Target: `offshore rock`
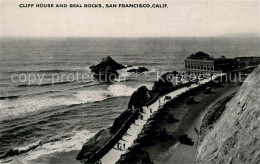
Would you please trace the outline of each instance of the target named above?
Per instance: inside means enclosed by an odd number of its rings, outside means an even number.
[[[226,104],[226,108],[219,119],[215,123],[211,131],[207,133],[200,146],[198,150],[197,160],[196,163],[259,163],[260,159],[260,142],[259,138],[260,130],[259,131],[260,119],[259,115],[260,113],[260,66],[258,66],[247,78],[243,84],[240,89],[232,99]]]
[[[100,81],[108,82],[112,82],[119,74],[116,70],[114,70],[109,66],[108,66],[104,69],[106,70],[102,70],[98,72],[95,72],[95,74],[93,76]]]
[[[105,72],[106,69],[114,70],[114,71],[126,68],[124,65],[118,63],[113,59],[109,56],[107,57],[102,59],[102,60],[99,64],[88,67],[90,68],[92,72],[97,73],[97,74],[101,72]]]
[[[107,57],[102,59],[102,60],[99,64],[88,67],[92,70],[91,71],[95,73],[94,76],[96,78],[100,81],[109,82],[113,81],[119,74],[118,73],[116,70],[119,70],[124,68],[126,67],[118,63],[109,56]]]
[[[144,67],[138,67],[137,69],[135,68],[129,70],[126,72],[130,72],[139,73],[147,72],[150,70]]]

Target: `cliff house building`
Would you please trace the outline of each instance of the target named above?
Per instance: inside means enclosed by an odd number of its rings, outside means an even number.
[[[220,58],[215,58],[211,57],[207,54],[203,52],[198,52],[196,53],[191,55],[185,59],[185,69],[186,73],[190,74],[199,75],[204,75],[208,74],[211,75],[222,72],[226,72],[224,73],[231,71],[233,66],[234,61],[235,60],[226,58],[223,56]]]

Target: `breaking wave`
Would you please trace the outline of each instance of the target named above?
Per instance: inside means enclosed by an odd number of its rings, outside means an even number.
[[[22,84],[17,86],[20,87],[27,87],[42,86],[47,86],[54,85],[58,85],[70,83],[73,81],[60,81],[62,82],[50,83],[36,84]]]
[[[101,86],[96,89],[91,89],[89,88],[84,90],[74,91],[54,92],[50,94],[42,94],[20,97],[13,97],[13,99],[5,99],[0,101],[0,107],[1,105],[0,114],[0,120],[6,120],[24,116],[28,113],[34,112],[42,110],[50,110],[50,107],[78,104],[100,101],[111,98],[116,97],[125,96],[129,96],[140,86],[128,86],[124,84],[118,83],[119,84],[114,84],[106,86],[106,88],[102,88]]]
[[[38,158],[40,156],[57,152],[66,152],[74,150],[80,150],[82,146],[87,140],[93,136],[94,136],[95,132],[91,132],[87,130],[83,130],[79,131],[74,131],[70,133],[59,136],[54,137],[49,140],[45,141],[38,141],[22,147],[12,148],[7,151],[7,152],[0,156],[0,163],[8,162],[12,161],[12,158],[17,155],[24,154],[24,156],[20,156],[18,160],[18,162],[22,162],[21,163]],[[30,150],[30,154],[26,154],[25,153],[29,152]]]
[[[75,70],[67,70],[63,69],[65,70],[59,69],[49,69],[51,70],[45,69],[47,70],[38,70],[34,71],[30,70],[18,71],[6,71],[5,73],[21,74],[26,73],[36,73],[34,74],[39,73],[56,73],[69,72],[73,72],[77,71],[77,69]],[[78,70],[80,70],[79,68]]]
[[[20,96],[2,96],[4,97],[0,97],[0,100],[11,99],[16,99]]]

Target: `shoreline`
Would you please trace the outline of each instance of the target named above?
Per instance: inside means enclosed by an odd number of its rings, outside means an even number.
[[[187,126],[193,124],[198,121],[198,117],[201,113],[198,114],[196,110],[193,110],[193,114],[186,114],[190,111],[188,109],[183,111],[185,112],[183,113],[177,111],[177,113],[176,113],[176,109],[174,109],[172,112],[176,114],[180,116],[183,114],[183,117],[181,118],[179,123],[172,123],[168,125],[164,123],[160,123],[160,127],[163,129],[164,128],[168,129],[166,131],[168,132],[170,127],[171,126],[175,126],[176,129],[177,127],[177,133],[172,131],[173,132],[168,134],[175,136],[174,137],[173,142],[160,142],[155,145],[148,147],[141,147],[141,148],[149,153],[152,162],[161,163],[171,163],[176,161],[166,159],[168,158],[167,157],[167,153],[173,151],[174,151],[178,158],[175,159],[181,160],[181,158],[179,159],[180,155],[178,155],[177,151],[178,151],[183,155],[181,151],[185,150],[187,152],[191,152],[188,154],[192,154],[194,151],[190,146],[179,144],[175,145],[179,134],[184,133],[188,134],[188,137],[191,137],[195,143],[196,139],[192,136],[196,136],[193,134],[195,132],[193,128],[187,129]],[[226,93],[226,89],[228,86],[239,87],[237,88],[241,87],[236,84],[238,83],[225,83],[226,86],[222,88],[213,89],[214,94],[213,92],[209,95],[203,96],[205,97],[209,97],[207,96],[213,97],[210,99],[215,99],[216,95],[224,96],[225,95],[229,93]],[[202,95],[204,95],[200,90],[199,96],[197,95],[193,97],[195,97],[195,101],[197,101],[200,103],[192,105],[189,105],[190,107],[198,105],[201,105],[200,101],[201,99],[202,101],[203,97]],[[76,151],[72,152],[66,152],[67,156],[66,159],[69,155],[71,157],[76,155]],[[184,104],[184,106],[189,106],[183,102],[180,103],[182,104],[175,108],[181,108]],[[54,160],[55,162],[55,157],[51,155],[52,159],[47,162]],[[162,148],[158,147],[158,144],[161,145],[167,149]],[[31,161],[33,163],[36,161],[47,161],[42,159],[43,160],[39,160]],[[156,155],[150,152],[154,150],[154,149],[158,151],[154,151]],[[78,163],[80,163],[80,161],[73,160],[73,162]],[[223,92],[215,92],[216,90],[221,91],[225,91]],[[169,106],[165,108],[171,109],[171,107]],[[198,96],[199,97],[201,96],[202,98],[196,98],[196,96]],[[170,157],[174,156],[171,152]],[[210,104],[214,105],[214,101]],[[175,115],[173,116],[178,119],[179,119],[179,117],[175,117]],[[190,116],[196,116],[191,118],[190,117]],[[185,125],[183,122],[187,123]],[[59,156],[60,156],[58,152],[57,154]],[[204,101],[203,105],[205,105]],[[200,121],[203,119],[199,119]],[[189,121],[191,122],[187,122],[185,121]],[[195,146],[192,147],[193,149]],[[187,159],[187,157],[184,158]],[[179,124],[180,126],[177,125]],[[151,150],[148,149],[150,148]]]

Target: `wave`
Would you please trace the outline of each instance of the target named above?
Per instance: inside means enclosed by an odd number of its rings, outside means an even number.
[[[70,83],[73,81],[60,81],[62,82],[51,83],[37,84],[22,84],[17,86],[20,87],[27,87],[42,86],[47,86],[54,85],[58,85]]]
[[[109,85],[107,89],[103,90],[105,89],[101,88],[97,90],[88,90],[78,91],[76,95],[75,95],[78,100],[82,103],[88,101],[86,102],[91,102],[102,101],[109,98],[114,97],[125,96],[129,96],[137,89],[134,87],[127,86],[123,84],[112,84],[114,85]]]
[[[5,158],[10,157],[21,154],[29,152],[31,150],[35,149],[39,146],[43,144],[39,141],[35,142],[37,143],[33,143],[24,147],[18,148],[12,148],[10,149],[2,155],[1,154],[0,159],[4,159]]]
[[[35,96],[39,95],[53,93],[57,93],[61,91],[56,91],[50,90],[52,91],[47,91],[43,92],[35,93],[24,95],[25,96]]]
[[[124,96],[131,96],[133,92],[137,89],[136,87],[132,87],[122,84],[114,84],[116,85],[111,85],[108,87],[108,91],[111,95],[115,97]]]
[[[79,90],[53,91],[49,91],[41,93],[37,93],[25,96],[14,97],[11,101],[4,99],[0,101],[0,121],[9,120],[24,117],[29,115],[27,114],[35,114],[35,112],[49,111],[55,108],[60,106],[65,107],[70,105],[74,105],[88,103],[101,101],[112,98],[116,97],[129,96],[139,87],[143,85],[147,86],[148,88],[152,88],[152,83],[144,84],[136,84],[132,86],[126,85],[126,83],[114,83],[110,85],[104,84],[100,85],[91,87],[83,88]],[[45,94],[47,93],[53,93],[55,94]],[[56,94],[53,92],[58,92]]]
[[[136,86],[128,86],[124,84],[118,83],[117,84],[109,85],[107,89],[105,90],[102,89],[98,90],[85,90],[77,92],[77,94],[76,96],[82,103],[87,101],[88,99],[88,102],[92,102],[101,101],[111,98],[116,97],[131,96],[136,89],[142,86],[141,84],[140,84]],[[146,86],[147,86],[148,90],[152,88],[152,83],[146,83],[148,84],[142,84]],[[76,104],[71,104],[74,105]]]
[[[48,69],[46,70],[40,70],[34,71],[30,70],[18,71],[6,71],[5,73],[21,74],[33,73],[37,74],[35,73],[56,73],[71,72],[75,72],[81,69],[75,70],[68,70],[54,69],[48,70]]]
[[[124,96],[129,96],[140,86],[128,86],[123,83],[115,83],[110,85],[106,85],[94,86],[93,88],[89,88],[75,91],[75,90],[60,91],[57,95],[53,94],[50,95],[46,94],[36,93],[39,95],[27,96],[22,96],[12,100],[13,101],[0,101],[0,107],[1,105],[0,114],[0,121],[14,119],[19,117],[23,117],[33,112],[46,111],[53,109],[53,107],[66,106],[77,104],[81,104],[93,102],[101,101],[115,97]],[[51,93],[53,91],[47,91]]]
[[[72,86],[77,85],[87,84],[90,83],[94,82],[94,80],[91,80],[87,81],[80,81],[76,83],[72,84]]]
[[[46,91],[44,92],[40,92],[32,93],[21,95],[16,95],[8,96],[4,96],[0,97],[0,100],[11,100],[18,99],[20,97],[25,97],[34,96],[46,94],[53,93],[57,93],[61,91]]]
[[[18,96],[2,96],[4,97],[0,97],[0,100],[11,99],[16,99],[20,97]]]
[[[13,148],[10,149],[2,155],[0,157],[0,163],[3,162],[1,163],[7,162],[7,163],[12,161],[14,156],[16,156],[17,160],[22,163],[26,163],[26,161],[32,160],[37,158],[40,156],[50,154],[57,152],[66,152],[74,150],[80,150],[83,144],[90,138],[95,135],[95,132],[91,132],[87,130],[82,130],[80,131],[74,131],[70,133],[62,135],[56,136],[48,140],[43,140],[32,143],[23,147]],[[31,152],[25,156],[17,156],[28,152]]]
[[[38,95],[40,96],[36,96],[30,97],[32,96],[24,97],[20,97],[11,101],[0,101],[0,107],[1,105],[0,114],[0,121],[13,119],[18,117],[22,117],[29,113],[30,113],[42,110],[47,110],[51,109],[51,107],[57,106],[68,105],[77,103],[77,101],[65,97],[49,98],[48,95]]]
[[[88,87],[97,86],[95,85],[100,85],[103,83],[93,81],[90,81],[85,83],[87,85],[80,85],[82,84],[77,85],[77,84],[71,86],[75,86],[76,87],[72,87],[67,90],[76,90]]]

